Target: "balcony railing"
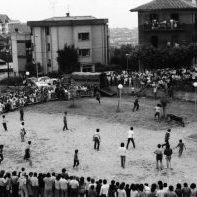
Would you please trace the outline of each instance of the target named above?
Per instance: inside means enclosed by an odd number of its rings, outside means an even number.
[[[172,31],[183,31],[184,29],[184,24],[180,24],[177,22],[169,23],[171,22],[152,22],[148,23],[149,22],[145,23],[143,27],[144,29],[144,31],[149,32],[156,31],[160,32],[161,31],[167,31],[165,32]]]

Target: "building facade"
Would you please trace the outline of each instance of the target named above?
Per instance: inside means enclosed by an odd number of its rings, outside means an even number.
[[[139,40],[139,44],[144,45],[151,45],[155,47],[166,46],[174,46],[182,44],[188,44],[192,42],[197,42],[197,7],[196,0],[153,0],[151,2],[130,10],[132,12],[138,11],[138,22]]]
[[[79,59],[80,64],[81,62],[81,69],[88,67],[94,68],[95,63],[108,64],[108,38],[108,19],[96,19],[95,17],[87,16],[77,16],[75,17],[68,14],[64,17],[54,17],[46,20],[40,21],[30,21],[27,23],[31,29],[33,49],[33,57],[36,63],[40,63],[45,74],[54,71],[58,71],[59,68],[57,60],[57,51],[64,48],[65,44],[70,45],[74,45],[74,47],[78,49]]]
[[[24,74],[26,70],[25,66],[26,66],[27,63],[32,61],[31,44],[31,37],[30,33],[22,33],[16,32],[11,34],[12,51],[13,67],[13,72],[17,75]]]

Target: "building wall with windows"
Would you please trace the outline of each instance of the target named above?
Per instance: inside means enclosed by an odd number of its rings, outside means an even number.
[[[30,62],[31,60],[31,38],[30,34],[20,33],[12,33],[11,38],[12,50],[13,66],[13,70],[16,75],[23,74],[25,73],[25,66],[29,60]]]
[[[32,32],[32,41],[34,48],[33,53],[33,57],[35,61],[40,63],[43,69],[43,72],[46,73],[58,70],[57,51],[64,48],[65,44],[70,45],[74,45],[74,47],[78,49],[79,61],[83,67],[89,66],[93,66],[97,63],[108,64],[108,19],[97,19],[93,17],[72,17],[68,16],[66,17],[56,17],[43,21],[29,21],[28,24],[31,28]]]

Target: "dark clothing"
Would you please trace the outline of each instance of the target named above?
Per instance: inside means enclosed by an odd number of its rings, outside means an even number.
[[[73,168],[78,166],[79,165],[79,161],[80,160],[76,159],[75,158]]]
[[[128,138],[126,149],[128,149],[130,141],[132,142],[133,146],[134,149],[135,147],[135,143],[133,138]]]
[[[120,156],[121,158],[121,167],[124,168],[125,168],[125,166],[126,156]]]
[[[100,103],[98,104],[102,103],[100,101],[101,96],[100,98],[100,94],[97,90],[95,97],[96,95],[96,100]]]
[[[191,191],[189,187],[184,187],[182,190],[183,197],[190,197]]]
[[[67,121],[64,121],[64,124],[63,131],[66,130],[64,129],[68,130]]]
[[[24,113],[23,109],[20,109],[20,121],[24,121]]]
[[[5,131],[7,131],[7,124],[6,123],[2,123]]]
[[[98,138],[95,138],[94,143],[94,148],[95,150],[99,150],[100,144],[100,142]]]
[[[134,102],[133,112],[136,111],[140,110],[139,109],[139,103],[137,98]]]
[[[164,150],[164,155],[169,156],[173,155],[171,154],[173,153],[171,148],[167,149]]]
[[[170,133],[168,132],[166,132],[165,137],[165,142],[168,142],[170,137]]]
[[[30,149],[25,149],[25,152],[24,159],[27,160],[30,158]]]
[[[182,197],[183,193],[182,195],[182,190],[180,189],[176,189],[175,192],[177,196],[178,197]]]

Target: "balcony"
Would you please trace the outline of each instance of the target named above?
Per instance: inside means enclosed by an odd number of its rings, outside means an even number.
[[[152,22],[146,22],[143,26],[143,30],[146,32],[179,32],[184,31],[184,24],[180,24],[179,22],[175,21],[168,22],[166,21],[160,22],[155,20]]]

